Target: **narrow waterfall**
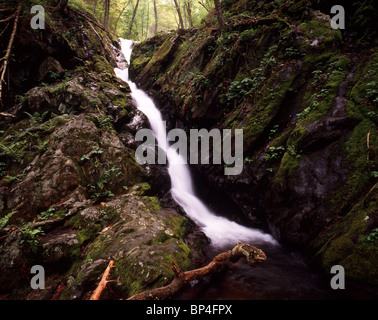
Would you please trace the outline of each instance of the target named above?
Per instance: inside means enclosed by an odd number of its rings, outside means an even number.
[[[254,243],[269,242],[271,245],[276,243],[272,236],[264,233],[259,230],[245,227],[223,217],[215,215],[206,206],[195,194],[192,187],[192,180],[189,169],[188,164],[182,164],[181,157],[175,150],[169,148],[166,131],[161,114],[150,97],[144,92],[137,88],[136,84],[129,80],[128,67],[119,65],[119,68],[115,68],[115,72],[118,77],[128,83],[131,90],[131,94],[138,109],[146,115],[153,131],[159,147],[166,153],[168,161],[168,172],[170,176],[172,188],[171,191],[173,199],[181,206],[186,213],[203,231],[208,237],[214,247],[222,247],[230,245],[235,245],[237,241]],[[129,66],[132,49],[133,41],[129,40],[121,39],[121,43],[122,51]]]

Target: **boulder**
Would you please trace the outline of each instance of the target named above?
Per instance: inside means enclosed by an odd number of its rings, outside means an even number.
[[[92,207],[86,209],[81,212],[80,224],[76,219],[75,226],[80,226],[82,233],[94,224],[104,220],[105,213],[107,221],[107,226],[89,245],[85,252],[84,261],[78,265],[72,275],[69,285],[62,295],[62,299],[82,299],[86,291],[95,289],[95,281],[98,280],[110,260],[115,260],[115,267],[111,272],[111,278],[118,281],[111,287],[125,297],[130,296],[148,288],[156,287],[166,284],[172,280],[173,274],[171,269],[172,263],[176,263],[183,271],[193,266],[191,259],[192,252],[183,240],[188,230],[187,219],[170,209],[162,209],[157,198],[137,195],[144,191],[133,188],[129,193],[115,198],[99,209]]]

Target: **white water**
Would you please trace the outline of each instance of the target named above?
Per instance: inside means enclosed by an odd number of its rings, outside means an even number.
[[[181,157],[176,151],[169,148],[166,131],[163,122],[161,114],[150,97],[144,92],[137,88],[136,84],[129,80],[128,67],[119,65],[120,68],[115,68],[115,72],[118,77],[128,83],[130,87],[132,96],[138,109],[146,115],[157,140],[159,147],[166,152],[168,161],[168,172],[170,176],[172,188],[171,191],[173,199],[183,208],[186,213],[203,231],[211,241],[213,246],[220,247],[231,245],[235,245],[237,241],[254,243],[268,242],[272,244],[277,244],[271,235],[263,233],[259,230],[245,227],[238,224],[223,217],[217,216],[208,209],[197,197],[194,193],[192,186],[192,181],[188,166],[180,161]],[[122,50],[128,64],[130,63],[133,41],[120,38]]]

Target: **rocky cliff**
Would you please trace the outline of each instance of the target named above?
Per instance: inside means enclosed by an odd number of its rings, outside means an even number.
[[[332,29],[329,15],[332,1],[231,1],[224,1],[225,30],[221,33],[216,23],[215,12],[211,13],[201,28],[160,34],[134,46],[130,70],[132,79],[153,96],[160,107],[170,128],[244,129],[244,170],[239,176],[224,176],[223,165],[202,165],[193,167],[193,175],[197,177],[197,191],[213,208],[249,225],[267,230],[283,243],[308,252],[309,256],[328,273],[332,265],[341,264],[350,279],[377,284],[378,242],[377,187],[377,82],[378,64],[376,26],[376,12],[372,1],[357,2],[346,5],[346,30]]]
[[[117,281],[111,284],[113,298],[125,298],[138,292],[167,283],[173,278],[172,264],[176,263],[183,270],[194,267],[200,258],[187,243],[201,243],[201,238],[193,238],[193,224],[175,210],[163,207],[152,188],[154,176],[138,165],[134,158],[135,146],[134,136],[138,126],[147,126],[142,116],[137,124],[133,120],[137,112],[131,100],[129,87],[115,76],[113,69],[123,58],[119,48],[118,38],[103,29],[89,13],[68,6],[63,14],[55,10],[54,1],[46,2],[46,14],[45,29],[32,29],[30,25],[32,1],[24,1],[18,24],[18,30],[13,43],[9,77],[2,102],[0,142],[0,294],[2,299],[86,299],[95,288],[110,259],[116,261],[111,277]],[[46,274],[45,290],[33,290],[30,286],[32,265],[43,265]],[[1,2],[4,18],[18,5],[17,1]],[[6,49],[11,27],[2,31],[1,50]]]

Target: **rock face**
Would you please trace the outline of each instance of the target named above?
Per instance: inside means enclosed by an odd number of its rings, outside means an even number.
[[[168,186],[161,192],[162,180],[167,181],[167,173],[161,169],[158,177],[137,163],[134,156],[138,143],[133,139],[137,130],[148,125],[145,118],[133,105],[128,85],[117,78],[113,69],[121,56],[118,40],[79,16],[75,10],[67,7],[63,18],[57,11],[48,15],[43,40],[37,32],[30,34],[30,18],[28,14],[20,16],[20,30],[27,28],[28,32],[18,33],[14,43],[15,59],[19,62],[10,78],[12,91],[4,92],[5,112],[15,115],[0,122],[0,292],[2,299],[87,299],[95,288],[110,259],[115,261],[116,266],[112,271],[112,278],[118,280],[112,285],[113,299],[126,298],[143,290],[166,284],[173,278],[172,264],[176,263],[183,271],[203,263],[203,257],[195,247],[207,238],[195,229],[193,224],[175,210],[162,207],[157,195],[167,197]],[[30,268],[35,264],[44,266],[46,275],[46,290],[30,290]],[[111,297],[104,293],[104,299]]]
[[[143,291],[152,286],[157,287],[163,285],[172,280],[173,274],[171,269],[173,261],[184,269],[192,267],[190,258],[191,250],[183,241],[188,226],[186,219],[172,210],[165,210],[161,208],[157,198],[137,195],[141,193],[135,188],[126,195],[114,198],[100,209],[91,207],[84,210],[77,216],[68,221],[66,225],[79,226],[81,235],[94,227],[101,233],[88,246],[84,253],[83,261],[75,269],[72,281],[63,294],[63,298],[76,299],[81,299],[88,290],[88,285],[98,278],[106,267],[110,259],[114,260],[116,265],[111,277],[118,280],[113,288],[121,293],[124,298]],[[107,226],[101,231],[99,227],[103,225],[105,219]]]
[[[291,2],[282,7],[264,1],[257,5],[240,1],[224,6],[229,16],[226,30],[221,36],[209,18],[204,28],[161,35],[135,45],[132,54],[130,72],[132,79],[156,98],[170,128],[244,129],[244,171],[238,176],[223,176],[223,165],[201,165],[194,170],[202,185],[200,192],[209,205],[216,208],[219,201],[228,197],[234,208],[233,218],[267,230],[283,243],[305,250],[325,268],[340,261],[359,266],[348,275],[354,279],[377,284],[377,280],[372,275],[378,257],[373,238],[377,215],[361,204],[377,180],[377,149],[376,118],[377,96],[375,90],[378,56],[375,52],[375,40],[367,47],[358,48],[348,42],[348,37],[337,30],[331,29],[328,17],[320,11],[329,12],[327,0],[316,4],[307,1]],[[333,240],[345,243],[347,250],[337,250],[331,244]],[[348,239],[342,233],[355,229],[354,240]],[[351,218],[360,203],[361,217]],[[355,255],[358,250],[365,253],[363,261]],[[218,206],[220,214],[226,206]],[[364,6],[369,7],[371,2],[365,1]]]

